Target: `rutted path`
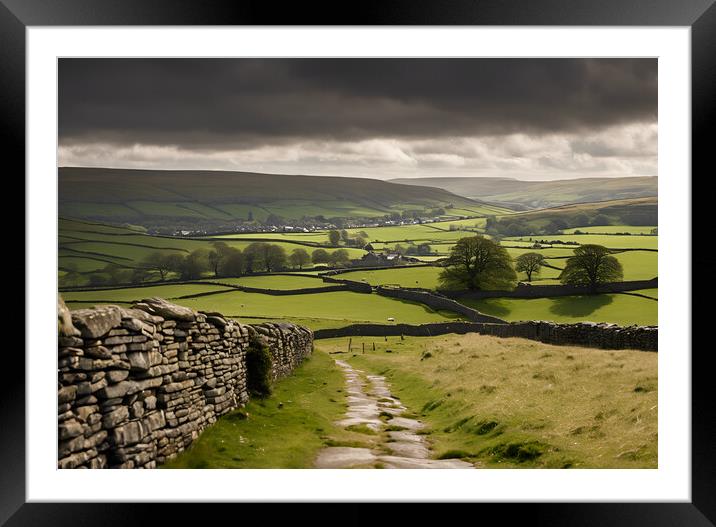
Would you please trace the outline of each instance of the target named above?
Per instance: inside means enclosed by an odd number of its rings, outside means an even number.
[[[380,443],[371,448],[347,447],[326,447],[319,452],[315,464],[316,468],[415,468],[423,469],[430,468],[454,469],[461,468],[475,468],[469,463],[455,459],[438,460],[430,459],[430,448],[424,436],[416,433],[425,426],[421,421],[400,416],[406,411],[406,407],[391,394],[384,377],[375,375],[366,375],[360,370],[356,370],[344,361],[336,360],[336,364],[343,369],[347,379],[348,408],[345,418],[336,423],[344,427],[366,427],[376,432]],[[385,421],[381,419],[381,415],[391,415]],[[386,427],[397,429],[385,431]]]

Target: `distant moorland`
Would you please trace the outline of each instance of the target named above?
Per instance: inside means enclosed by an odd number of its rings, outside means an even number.
[[[544,208],[574,203],[594,202],[609,200],[657,196],[657,177],[587,178],[546,181],[524,181],[510,178],[492,177],[436,177],[434,178],[405,178],[389,180],[395,183],[410,185],[421,185],[440,188],[464,197],[477,198],[517,210]]]

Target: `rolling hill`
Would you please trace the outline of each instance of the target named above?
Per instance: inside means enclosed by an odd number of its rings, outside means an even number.
[[[546,231],[551,233],[560,232],[566,228],[584,227],[592,225],[603,226],[615,225],[652,226],[658,226],[658,198],[654,197],[614,200],[591,203],[581,203],[530,211],[520,212],[502,216],[498,216],[494,222],[488,222],[487,231],[492,234],[513,235],[519,235]]]
[[[525,181],[509,178],[485,177],[438,177],[434,178],[405,178],[389,180],[394,183],[416,186],[421,185],[440,188],[461,196],[508,207],[514,210],[540,209],[570,204],[657,196],[658,177],[591,178],[545,181]]]
[[[99,221],[145,224],[147,219],[156,220],[210,221],[263,220],[272,214],[291,219],[320,215],[340,218],[374,217],[405,210],[423,210],[451,205],[463,215],[495,214],[495,208],[487,206],[478,201],[456,195],[442,189],[423,186],[400,185],[380,180],[359,178],[269,174],[219,171],[132,170],[120,169],[60,167],[58,171],[59,183],[59,211],[62,216]]]

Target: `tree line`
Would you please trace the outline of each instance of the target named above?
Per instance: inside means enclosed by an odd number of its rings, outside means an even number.
[[[345,249],[340,249],[330,252],[324,249],[317,249],[309,253],[306,249],[296,248],[289,253],[282,246],[265,242],[253,242],[242,250],[230,246],[224,242],[211,242],[211,248],[200,248],[185,254],[176,252],[156,251],[147,255],[136,268],[128,268],[115,263],[110,263],[103,268],[88,275],[87,280],[91,286],[131,284],[139,284],[154,280],[159,276],[160,282],[175,276],[182,280],[194,280],[204,278],[208,275],[215,278],[230,277],[238,277],[263,272],[274,272],[292,269],[302,269],[310,264],[340,267],[348,265],[350,261],[349,252]],[[64,286],[80,285],[81,275],[75,269],[69,269],[63,280]]]
[[[480,235],[471,237],[461,238],[452,248],[439,277],[441,288],[446,289],[491,290],[509,290],[515,287],[517,280],[517,272],[524,272],[529,282],[545,265],[545,257],[537,252],[527,252],[513,260],[505,248],[495,241]],[[560,280],[563,284],[583,286],[595,291],[599,284],[623,280],[623,269],[621,264],[606,247],[593,244],[585,244],[576,248],[573,256],[567,259],[566,264],[560,275]]]

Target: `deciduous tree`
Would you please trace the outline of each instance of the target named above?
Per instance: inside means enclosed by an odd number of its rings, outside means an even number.
[[[623,269],[621,264],[615,257],[610,255],[609,250],[603,246],[591,244],[579,246],[574,251],[574,255],[568,259],[565,267],[560,276],[561,282],[565,284],[585,286],[595,290],[599,284],[607,282],[618,281],[623,278]]]
[[[300,269],[311,261],[311,258],[305,249],[299,248],[294,249],[289,257],[289,261],[294,268],[296,267]]]
[[[324,264],[330,262],[330,255],[326,250],[322,249],[315,249],[312,254],[312,262],[315,264]]]
[[[515,261],[516,264],[515,269],[519,272],[524,272],[527,276],[527,280],[531,282],[533,274],[539,274],[541,268],[544,264],[544,255],[534,252],[529,252],[521,255]]]
[[[341,234],[340,231],[336,230],[332,230],[328,232],[329,240],[329,241],[332,246],[335,246],[339,244],[341,238]]]
[[[517,277],[512,265],[511,258],[505,249],[491,239],[479,235],[459,239],[452,249],[443,270],[439,276],[441,287],[447,289],[510,289],[514,287]]]

